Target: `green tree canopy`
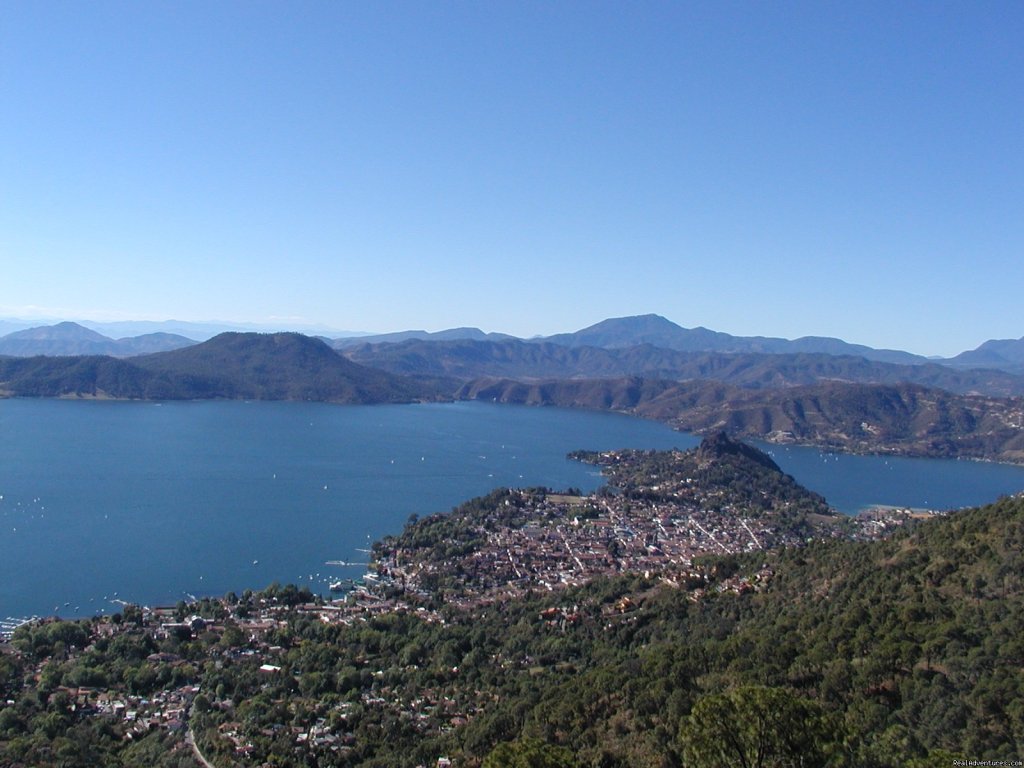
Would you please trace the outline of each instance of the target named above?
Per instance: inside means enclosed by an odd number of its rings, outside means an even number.
[[[577,768],[577,764],[571,752],[564,747],[549,744],[536,739],[525,738],[514,742],[504,742],[493,749],[483,762],[482,768]]]
[[[703,768],[817,768],[827,766],[837,740],[835,732],[819,707],[811,701],[800,699],[782,689],[754,686],[734,688],[726,693],[703,696],[680,727],[680,738],[686,764]]]

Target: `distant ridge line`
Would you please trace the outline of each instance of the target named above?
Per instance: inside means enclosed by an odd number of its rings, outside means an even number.
[[[497,342],[508,341],[575,348],[586,347],[605,350],[623,350],[645,346],[671,351],[733,354],[790,355],[806,354],[861,358],[875,362],[905,365],[943,365],[961,370],[990,369],[1024,376],[1024,339],[988,340],[977,348],[947,359],[932,359],[900,350],[878,349],[829,337],[807,336],[795,339],[735,336],[701,327],[685,328],[656,313],[634,316],[610,318],[574,332],[524,339],[505,333],[485,332],[475,327],[459,327],[439,331],[411,330],[382,334],[360,334],[315,327],[296,332],[322,339],[333,348],[354,356],[367,345],[398,344],[416,340],[435,343],[464,341]],[[279,331],[238,324],[197,323],[173,321],[69,322],[18,329],[0,337],[0,354],[13,356],[98,354],[124,357],[176,349],[206,340],[221,332],[274,333]],[[0,329],[11,326],[11,321],[0,321]],[[142,329],[145,333],[130,335]]]

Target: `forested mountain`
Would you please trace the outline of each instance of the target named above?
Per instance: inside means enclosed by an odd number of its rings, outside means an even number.
[[[0,393],[18,396],[57,397],[98,397],[128,399],[240,399],[301,400],[354,403],[403,402],[436,396],[439,388],[434,383],[409,379],[369,369],[344,359],[319,340],[297,334],[251,334],[228,333],[183,349],[120,360],[108,357],[56,357],[0,358]]]
[[[482,377],[522,379],[565,379],[634,376],[682,380],[708,379],[745,387],[789,387],[831,380],[884,384],[911,383],[957,392],[1004,396],[1024,394],[1024,377],[993,370],[957,370],[933,363],[911,365],[870,361],[860,357],[819,354],[791,354],[684,352],[648,345],[606,349],[593,346],[568,346],[547,342],[458,340],[449,342],[412,340],[394,344],[361,344],[342,350],[352,361],[398,374],[440,376],[469,380]]]
[[[935,457],[965,457],[1024,463],[1024,398],[1006,399],[959,395],[912,385],[872,385],[831,382],[805,387],[752,390],[711,382],[678,382],[630,378],[611,380],[536,382],[484,379],[465,384],[457,394],[459,398],[511,403],[613,409],[664,421],[682,430],[703,433],[723,429],[731,434],[780,442],[793,442],[844,451]]]
[[[173,376],[153,374],[127,361],[105,356],[52,357],[39,356],[0,358],[0,396],[112,398],[125,399],[187,399],[204,397],[210,390],[200,381],[185,381]]]
[[[412,381],[353,363],[339,355],[320,340],[295,333],[260,334],[252,333],[223,333],[206,342],[179,350],[138,357],[132,361],[145,370],[210,382],[216,397],[279,400],[305,400],[361,403],[407,401],[422,397],[424,387]]]

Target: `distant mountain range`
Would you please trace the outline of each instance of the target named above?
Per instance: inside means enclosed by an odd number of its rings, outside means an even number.
[[[492,341],[515,339],[516,337],[500,333],[486,333],[477,328],[469,327],[462,327],[435,332],[429,332],[421,330],[413,330],[393,333],[352,337],[346,337],[329,340],[330,345],[336,349],[341,350],[368,343],[376,344],[391,343],[398,343],[410,340],[431,341],[452,341],[459,340]]]
[[[350,359],[361,364],[398,374],[456,378],[464,381],[484,377],[536,380],[545,379],[610,378],[628,376],[675,380],[710,379],[750,388],[770,388],[806,385],[828,380],[886,384],[908,382],[955,392],[1003,396],[1024,394],[1024,377],[992,369],[956,369],[932,362],[901,364],[869,360],[856,356],[839,356],[820,353],[741,353],[676,351],[647,344],[616,348],[559,345],[551,342],[499,341],[432,341],[410,340],[393,344],[361,344],[342,350]]]
[[[408,339],[397,343],[358,344],[340,352],[319,339],[295,333],[226,333],[176,349],[124,358],[94,353],[112,345],[122,354],[154,344],[189,342],[154,334],[115,341],[71,323],[17,332],[0,339],[7,349],[24,349],[30,344],[90,351],[83,355],[0,356],[0,396],[142,399],[242,399],[372,403],[459,399],[612,409],[665,421],[680,429],[701,432],[723,429],[740,436],[818,445],[839,450],[930,456],[957,456],[1024,462],[1024,377],[989,369],[958,369],[933,363],[903,364],[816,353],[688,352],[645,344],[621,347],[572,346],[549,341]],[[592,340],[611,344],[615,336],[584,335]]]
[[[685,329],[655,314],[607,320],[574,333],[527,340],[467,327],[438,332],[417,331],[324,341],[354,363],[397,375],[467,381],[482,377],[534,380],[545,379],[608,378],[631,376],[676,380],[709,379],[750,388],[772,388],[810,385],[824,380],[882,384],[912,383],[958,393],[1009,396],[1024,394],[1024,340],[989,341],[978,349],[941,362],[891,350],[875,350],[834,339],[810,337],[793,341],[763,337],[737,337],[703,329]],[[199,343],[183,336],[161,332],[113,339],[76,323],[64,322],[55,325],[25,329],[0,337],[0,354],[18,357],[98,355],[127,358],[189,348]]]
[[[237,323],[221,321],[200,322],[168,320],[169,321],[114,321],[104,322],[82,321],[80,324],[105,335],[113,337],[134,336],[160,332],[178,334],[199,341],[204,341],[225,332],[253,333],[297,332],[306,335],[321,337],[350,336],[356,337],[368,334],[352,331],[344,331],[317,324],[295,324]]]
[[[13,332],[0,338],[0,355],[27,357],[37,355],[62,356],[75,355],[106,355],[116,357],[125,357],[182,348],[196,344],[194,340],[178,335],[160,332],[114,340],[74,322],[63,322],[55,325],[30,328]]]
[[[432,332],[413,330],[376,335],[332,331],[322,328],[309,328],[301,332],[321,338],[335,349],[349,351],[366,345],[398,344],[410,341],[439,342],[472,341],[516,341],[565,347],[621,350],[642,346],[678,352],[708,352],[728,354],[819,355],[862,358],[869,361],[907,365],[940,364],[960,369],[989,368],[1024,376],[1024,340],[991,340],[949,359],[932,359],[899,350],[876,349],[834,338],[809,336],[793,340],[771,337],[740,337],[703,328],[686,329],[657,314],[611,318],[572,333],[525,339],[502,333],[487,333],[471,326]],[[264,332],[268,329],[251,326],[174,321],[154,322],[145,321],[63,323],[26,329],[24,321],[0,320],[0,347],[0,354],[23,356],[38,354],[106,354],[125,356],[178,348],[191,340],[205,340],[222,332]],[[132,338],[145,338],[149,341],[131,343]],[[88,336],[82,331],[91,331],[96,335]]]
[[[303,326],[294,324],[280,325],[218,321],[201,322],[172,320],[160,321],[104,321],[78,320],[75,324],[89,329],[109,338],[116,339],[159,333],[164,333],[186,337],[196,343],[207,340],[224,332],[260,333],[297,332],[307,335],[331,338],[341,336],[357,338],[370,335],[364,332],[338,330],[325,326],[313,324]],[[0,322],[0,338],[11,332],[63,324],[57,321],[29,321],[13,318],[2,318]]]
[[[609,349],[623,348],[643,344],[676,351],[698,352],[793,354],[821,354],[864,357],[865,359],[891,363],[918,364],[929,362],[927,358],[902,351],[880,350],[827,337],[805,337],[795,340],[767,337],[739,337],[702,328],[686,329],[658,315],[650,314],[638,316],[608,319],[576,332],[545,337],[539,341],[572,347],[587,346]]]

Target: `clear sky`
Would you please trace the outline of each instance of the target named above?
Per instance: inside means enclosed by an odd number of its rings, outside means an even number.
[[[829,335],[868,345],[950,355],[992,339],[1024,336],[1024,3],[1018,2],[481,2],[59,2],[11,0],[0,15],[0,316],[30,318],[223,320],[381,332],[469,325],[525,336],[574,330],[608,317],[656,312],[678,323],[744,335]]]

